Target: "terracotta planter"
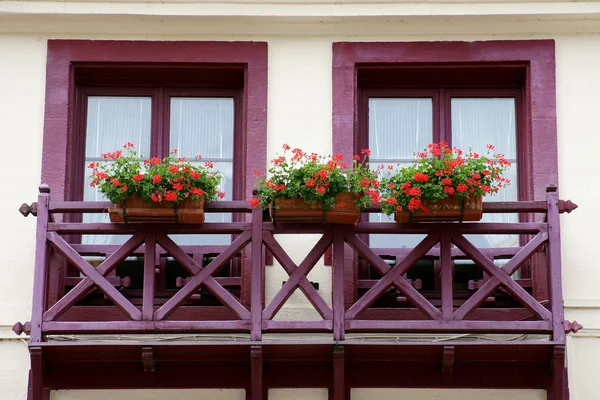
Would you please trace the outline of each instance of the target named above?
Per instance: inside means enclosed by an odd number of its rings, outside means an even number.
[[[174,204],[170,207],[163,203],[156,203],[148,204],[148,202],[138,197],[129,197],[119,204],[113,205],[109,210],[109,214],[111,222],[152,222],[198,224],[204,223],[204,200],[194,201],[190,199]]]
[[[482,196],[478,196],[473,198],[468,198],[463,202],[453,196],[434,202],[425,202],[425,206],[432,211],[427,213],[422,211],[411,212],[405,211],[395,213],[395,221],[398,223],[446,221],[479,221],[482,217]]]
[[[360,212],[354,202],[354,194],[346,192],[335,195],[335,200],[336,208],[329,210],[323,210],[322,204],[308,204],[303,200],[296,197],[288,199],[282,198],[275,199],[274,205],[269,206],[269,211],[273,222],[315,222],[345,224],[356,224],[360,217]]]

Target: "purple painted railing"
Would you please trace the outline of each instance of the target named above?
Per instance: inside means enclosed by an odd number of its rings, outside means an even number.
[[[206,203],[206,213],[232,213],[234,222],[193,225],[165,224],[124,224],[71,222],[83,213],[103,213],[109,204],[102,202],[68,202],[51,200],[50,190],[43,184],[37,204],[21,207],[22,214],[37,214],[37,223],[33,310],[31,323],[15,324],[15,332],[29,331],[32,343],[43,341],[47,334],[112,333],[233,332],[250,334],[249,341],[260,341],[265,332],[330,332],[332,341],[344,342],[346,334],[359,332],[412,333],[426,332],[491,333],[545,333],[556,343],[565,343],[565,327],[562,305],[559,214],[578,207],[569,201],[559,201],[555,188],[548,188],[546,201],[484,203],[484,213],[519,213],[522,223],[432,223],[406,224],[362,222],[355,226],[298,223],[279,224],[263,221],[263,213],[241,201]],[[320,321],[283,321],[273,319],[297,287],[301,290],[321,317]],[[156,283],[158,259],[167,255],[171,256],[190,276],[178,279],[180,288],[167,297],[158,297]],[[331,245],[333,246],[332,299],[328,303],[306,277]],[[425,257],[436,261],[439,286],[437,298],[424,291],[406,275],[412,265]],[[299,265],[295,263],[277,240],[276,234],[321,234],[320,238]],[[412,249],[376,249],[368,247],[366,235],[372,233],[395,234],[424,234],[425,238]],[[458,296],[453,285],[454,261],[459,258],[472,260],[485,277],[478,282],[470,282],[470,296]],[[265,248],[269,251],[289,276],[277,294],[264,304]],[[117,266],[133,255],[143,257],[142,290],[134,296],[124,287],[130,281],[115,274]],[[467,234],[513,234],[521,236],[521,247],[495,249],[479,249],[466,238]],[[173,234],[233,234],[232,244],[225,246],[180,246],[169,237]],[[82,245],[80,239],[83,234],[132,235],[123,245]],[[372,307],[379,299],[395,292],[407,307]],[[357,275],[357,259],[381,275],[380,279],[361,281]],[[241,261],[240,276],[220,277],[215,274],[236,258]],[[222,306],[198,305],[191,301],[201,290],[208,291]],[[494,304],[494,295],[499,292],[521,306],[499,307]],[[102,292],[104,301],[113,305],[85,303],[86,296]],[[532,279],[513,279],[512,275],[526,264]],[[100,265],[92,266],[84,256],[93,254],[104,256]],[[503,267],[494,264],[494,257],[511,258]],[[393,266],[381,258],[383,254],[396,256]],[[203,256],[209,253],[219,253],[209,261]],[[239,295],[230,288],[238,284]],[[366,290],[359,295],[359,286]]]

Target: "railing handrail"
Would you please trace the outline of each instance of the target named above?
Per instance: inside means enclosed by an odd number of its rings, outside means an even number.
[[[107,201],[54,201],[50,200],[49,211],[51,214],[58,213],[105,213],[112,204]],[[210,213],[215,212],[239,212],[250,213],[252,210],[251,206],[245,201],[209,201],[204,203],[204,211]]]
[[[482,206],[483,212],[487,214],[504,213],[548,213],[547,200],[540,200],[538,201],[529,201],[483,202]],[[109,201],[72,201],[50,200],[48,210],[50,214],[91,213],[106,213],[111,204]],[[204,211],[207,213],[220,213],[224,212],[241,213],[252,213],[252,208],[246,201],[240,200],[226,200],[222,201],[209,201],[204,203]],[[578,207],[576,204],[569,200],[558,200],[558,209],[559,213],[569,213]],[[18,210],[25,216],[32,215],[37,216],[37,202],[31,204],[23,203]],[[381,205],[374,205],[362,211],[365,213],[381,213]]]

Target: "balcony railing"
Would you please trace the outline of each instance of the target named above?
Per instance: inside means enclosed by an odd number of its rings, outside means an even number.
[[[332,342],[347,341],[350,333],[533,333],[546,335],[550,342],[565,343],[565,333],[562,302],[559,214],[577,208],[569,201],[559,200],[555,188],[549,188],[546,201],[484,203],[484,213],[517,213],[521,223],[430,223],[406,224],[362,222],[354,226],[301,223],[275,224],[265,219],[261,210],[251,208],[243,201],[228,201],[205,204],[206,213],[231,213],[233,222],[194,225],[143,223],[124,224],[77,222],[84,213],[104,213],[109,204],[103,202],[57,201],[52,199],[48,187],[42,186],[37,204],[22,207],[21,212],[37,214],[33,310],[31,323],[15,325],[15,331],[29,331],[32,343],[44,341],[47,334],[191,333],[208,332],[248,334],[248,342],[261,341],[264,333],[328,333]],[[284,321],[273,318],[298,287],[323,319],[316,321]],[[324,298],[308,279],[308,275],[331,246],[333,250],[331,299]],[[411,249],[375,249],[368,245],[368,234],[423,234],[425,239]],[[280,235],[319,234],[320,238],[299,264],[295,263],[278,240]],[[265,260],[272,256],[289,276],[276,295],[265,303]],[[465,235],[504,234],[519,235],[520,246],[507,248],[477,248]],[[434,294],[422,289],[420,280],[407,277],[412,267],[423,258],[435,263],[436,289]],[[455,260],[471,260],[473,268],[481,270],[482,279],[470,281],[468,291],[456,289],[454,280]],[[222,246],[180,245],[172,238],[176,235],[231,235],[231,244]],[[131,235],[121,244],[82,244],[82,235]],[[135,268],[140,288],[129,288],[132,278],[115,273],[131,256],[143,261]],[[357,272],[360,263],[374,273],[372,278],[360,280]],[[167,275],[178,287],[166,287],[158,277]],[[515,273],[526,268],[528,272],[516,280]],[[500,267],[493,261],[499,257],[507,262]],[[384,298],[398,299],[397,304],[385,303]],[[90,263],[91,255],[100,261]],[[202,304],[202,297],[212,300]]]

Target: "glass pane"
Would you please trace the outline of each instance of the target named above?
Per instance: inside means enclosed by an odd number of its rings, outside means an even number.
[[[232,161],[233,153],[234,107],[233,98],[187,98],[179,97],[171,99],[170,132],[170,149],[176,148],[182,156],[193,158],[200,154],[205,159],[210,159],[214,161]]]
[[[140,154],[149,155],[150,149],[151,121],[151,97],[146,97],[89,96],[87,107],[85,157],[84,168],[84,201],[107,201],[97,188],[90,187],[89,170],[86,166],[92,161],[101,160],[101,154],[121,149],[126,142],[133,142]],[[128,237],[113,235],[85,235],[82,239],[82,243],[107,244],[123,243]],[[85,222],[109,222],[108,214],[85,214],[83,220]]]
[[[451,102],[452,134],[452,144],[466,150],[471,149],[482,154],[486,152],[486,144],[494,144],[497,150],[505,154],[506,158],[512,162],[512,168],[504,175],[512,181],[511,186],[501,189],[497,195],[484,197],[484,201],[518,201],[518,184],[517,179],[518,173],[516,135],[516,106],[514,98],[452,98]],[[518,235],[471,235],[467,238],[478,247],[510,247],[519,245]],[[482,221],[491,222],[518,222],[518,214],[484,214]]]
[[[414,152],[422,151],[433,138],[433,106],[431,98],[369,98],[369,148],[371,152],[370,160],[372,164],[396,165],[396,163],[409,164],[414,158]],[[383,248],[414,247],[423,239],[424,235],[380,235],[374,234],[370,236],[370,247]],[[370,222],[393,222],[393,217],[388,217],[382,214],[370,214]]]
[[[432,140],[433,129],[432,98],[369,98],[369,147],[372,152],[371,157],[372,161],[386,160],[391,161],[412,160],[414,152],[423,150]]]
[[[470,147],[474,152],[485,153],[487,144],[494,144],[499,151],[505,154],[506,158],[512,161],[516,159],[517,148],[516,143],[515,98],[452,98],[451,103],[452,135],[452,144],[466,150]]]
[[[234,106],[234,98],[182,97],[172,97],[170,104],[170,150],[177,149],[179,155],[193,160],[200,154],[203,161],[213,160],[214,168],[222,173],[224,178],[220,188],[226,192],[226,200],[232,200],[233,182]],[[210,237],[203,235],[176,235],[172,237],[178,244],[226,244],[230,242],[230,235],[214,235]],[[224,222],[231,221],[231,214],[219,214],[211,213],[206,215],[206,222]]]
[[[123,144],[128,141],[134,143],[138,151],[147,156],[150,150],[151,112],[151,97],[123,97],[101,96],[89,96],[88,101],[86,132],[86,157],[93,158],[99,158],[102,153],[113,151],[122,148]]]

